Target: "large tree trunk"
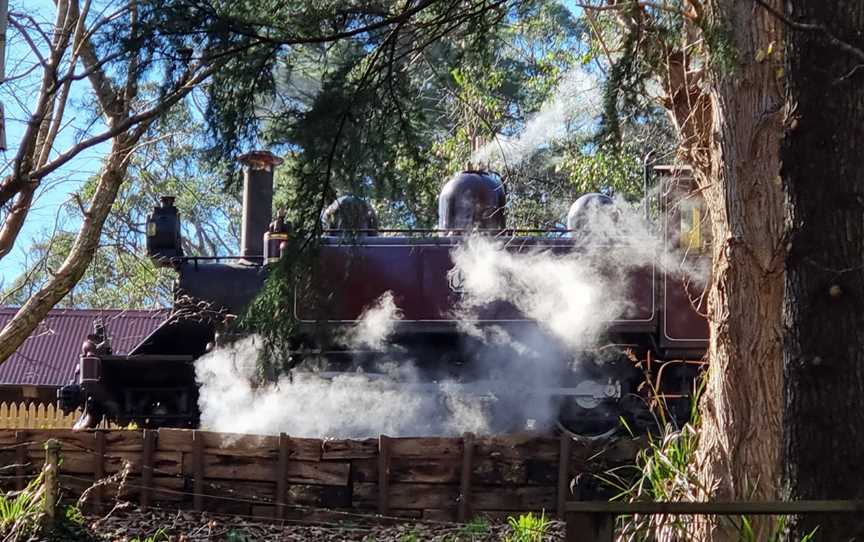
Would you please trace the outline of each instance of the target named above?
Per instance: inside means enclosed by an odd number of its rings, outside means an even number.
[[[864,452],[864,267],[864,85],[863,54],[845,50],[820,30],[790,31],[787,53],[788,94],[794,109],[782,151],[784,184],[788,198],[788,218],[791,229],[783,319],[787,329],[784,356],[786,414],[785,465],[789,499],[864,499],[860,465]],[[861,30],[864,26],[864,3],[859,0],[792,0],[789,15],[796,21],[824,26],[837,39],[862,47]],[[819,525],[817,539],[826,541],[860,539],[864,534],[864,523],[860,516],[806,516],[792,523],[790,540],[796,540]]]
[[[780,62],[777,57],[783,38],[782,23],[754,3],[731,0],[716,0],[710,7],[716,41],[710,55],[715,63],[723,63],[723,40],[727,40],[735,55],[731,69],[712,75],[710,98],[713,122],[706,136],[707,152],[694,154],[697,178],[704,193],[711,217],[713,237],[713,273],[708,307],[711,335],[708,355],[710,363],[709,375],[701,406],[702,426],[696,466],[708,500],[755,500],[776,498],[779,487],[782,432],[782,313],[785,240],[779,149],[782,135],[783,99],[778,80]],[[739,539],[722,521],[713,521],[701,527],[695,538],[716,540]],[[769,521],[756,521],[756,540],[764,540]],[[781,8],[781,0],[771,0],[767,3]]]

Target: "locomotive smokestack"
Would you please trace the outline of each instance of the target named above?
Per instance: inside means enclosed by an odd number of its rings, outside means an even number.
[[[247,258],[263,256],[263,237],[272,218],[273,180],[275,167],[283,163],[282,159],[267,151],[253,151],[239,157],[239,161],[243,166],[243,204],[241,238],[241,256]]]

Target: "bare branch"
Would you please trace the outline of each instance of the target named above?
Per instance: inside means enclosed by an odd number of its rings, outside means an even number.
[[[39,48],[30,36],[27,29],[22,25],[16,21],[14,17],[10,14],[8,21],[10,25],[17,29],[29,46],[31,51],[38,59],[40,64],[44,66],[47,62]]]
[[[636,1],[638,2],[627,1],[627,2],[602,5],[595,5],[576,2],[574,5],[585,10],[602,11],[616,11],[629,10],[635,7],[644,8],[651,8],[685,16],[689,16],[688,13],[678,8],[661,3],[646,1]]]

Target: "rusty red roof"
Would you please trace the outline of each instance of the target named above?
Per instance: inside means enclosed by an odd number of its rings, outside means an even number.
[[[167,316],[168,310],[124,310],[54,309],[8,360],[0,365],[0,385],[60,386],[68,383],[78,362],[81,346],[88,333],[92,332],[94,319],[101,317],[105,323],[114,354],[126,354],[158,326]],[[0,308],[0,329],[17,313],[18,308]]]

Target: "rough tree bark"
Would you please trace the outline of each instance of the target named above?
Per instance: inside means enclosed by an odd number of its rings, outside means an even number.
[[[709,374],[700,407],[702,425],[694,470],[701,483],[697,492],[702,500],[764,500],[776,498],[780,487],[782,436],[782,312],[786,247],[780,151],[785,116],[782,54],[785,26],[771,11],[782,11],[783,0],[685,0],[682,4],[680,41],[671,41],[665,32],[657,30],[657,20],[649,9],[676,10],[668,4],[607,0],[604,9],[618,9],[621,24],[643,37],[640,46],[648,58],[660,58],[662,66],[653,67],[664,91],[663,102],[680,137],[680,159],[690,165],[708,207],[712,231],[712,279],[708,296],[708,314],[711,335],[708,352]],[[697,521],[687,540],[738,540],[739,533],[725,521]],[[771,520],[753,519],[756,540],[765,540]]]
[[[791,233],[786,275],[784,372],[785,380],[785,459],[788,499],[864,499],[860,465],[864,450],[864,410],[860,404],[864,387],[864,151],[864,41],[860,38],[864,22],[864,4],[859,0],[791,0],[787,17],[792,20],[786,55],[789,101],[795,107],[782,149],[784,186],[788,197],[788,220]],[[862,517],[805,515],[792,522],[789,539],[796,541],[819,525],[817,540],[860,540],[864,533]],[[858,51],[848,50],[835,40],[859,47]],[[795,26],[796,21],[811,27]]]
[[[709,302],[710,340],[708,357],[710,362],[709,375],[701,405],[702,426],[696,466],[710,500],[756,500],[776,498],[779,488],[782,429],[782,333],[781,318],[785,249],[779,151],[783,117],[782,73],[775,58],[783,39],[782,23],[752,2],[717,0],[711,6],[711,16],[721,39],[728,39],[736,54],[732,73],[714,73],[710,92],[713,116],[707,163],[696,156],[697,176],[710,212],[713,237],[713,271]],[[698,536],[712,540],[739,539],[721,521],[704,525]],[[770,524],[766,520],[753,522],[757,540],[764,540]],[[770,5],[781,7],[780,0],[770,0]]]
[[[680,134],[682,158],[693,166],[695,177],[709,209],[712,231],[712,279],[708,299],[710,331],[708,379],[700,407],[702,426],[695,466],[704,500],[767,500],[778,496],[782,434],[782,311],[785,252],[783,204],[779,153],[784,115],[780,50],[784,39],[783,23],[755,2],[715,0],[705,5],[691,1],[689,14],[699,26],[698,37],[706,43],[703,58],[711,67],[697,80],[687,48],[668,56],[664,85],[667,96],[666,105]],[[687,540],[737,540],[739,535],[727,522],[715,519],[697,523]],[[765,539],[771,521],[753,519],[757,540]],[[767,0],[768,7],[781,9],[781,0]]]

